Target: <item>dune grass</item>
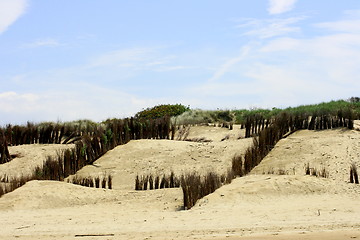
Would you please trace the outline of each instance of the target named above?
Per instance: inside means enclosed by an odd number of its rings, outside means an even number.
[[[201,110],[199,109],[186,111],[182,115],[172,118],[172,121],[179,125],[189,125],[202,124],[219,123],[231,126],[235,123],[241,125],[241,128],[246,129],[245,137],[250,137],[256,135],[270,125],[279,114],[284,112],[291,116],[293,121],[297,123],[294,126],[298,129],[320,130],[341,127],[353,128],[353,119],[360,119],[360,102],[353,101],[352,98],[348,100],[341,100],[309,105],[304,105],[282,109],[277,108],[269,109],[253,108],[255,109],[225,110]]]
[[[310,167],[310,165],[308,162],[305,166],[305,174],[308,175],[319,177],[326,178],[330,177],[329,176],[329,172],[325,169],[327,168],[323,167],[320,169],[318,169],[314,167]]]
[[[2,164],[11,161],[11,159],[12,159],[8,149],[8,145],[7,140],[3,131],[0,128],[0,164]]]
[[[35,177],[33,176],[21,176],[23,177],[15,178],[7,178],[7,181],[5,182],[0,182],[0,197],[5,194],[13,191],[18,188],[22,186],[27,182],[35,179]]]
[[[360,184],[359,183],[359,181],[358,177],[357,168],[355,164],[356,163],[352,163],[350,167],[350,183]]]
[[[91,187],[107,189],[112,189],[112,175],[106,175],[102,177],[98,176],[94,177],[80,177],[76,176],[68,179],[67,182],[70,183],[87,187]]]
[[[153,174],[148,175],[137,175],[135,179],[135,190],[152,190],[168,188],[176,188],[180,187],[180,178],[176,176],[174,172],[172,172],[168,175],[164,174],[162,176],[156,175],[155,178]]]

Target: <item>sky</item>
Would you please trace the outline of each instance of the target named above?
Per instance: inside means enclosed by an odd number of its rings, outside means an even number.
[[[335,1],[323,0],[255,0],[249,1],[221,0],[131,0],[76,0],[0,0],[0,124],[24,124],[28,121],[36,122],[49,121],[68,121],[82,119],[100,121],[110,118],[120,118],[132,116],[143,109],[160,104],[181,104],[195,108],[212,110],[219,109],[281,108],[348,98],[360,95],[360,0]]]

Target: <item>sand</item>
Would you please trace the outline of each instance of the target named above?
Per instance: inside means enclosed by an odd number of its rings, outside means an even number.
[[[351,239],[360,238],[360,189],[358,185],[348,183],[348,174],[350,162],[355,162],[359,169],[360,131],[343,129],[319,131],[299,131],[280,141],[269,155],[248,176],[236,179],[231,184],[224,186],[202,199],[190,210],[182,210],[182,189],[166,189],[147,191],[134,191],[134,179],[137,174],[166,173],[173,171],[178,174],[195,170],[204,173],[209,170],[221,173],[230,166],[232,156],[243,153],[251,143],[251,139],[242,139],[244,132],[237,127],[233,130],[203,126],[191,128],[189,138],[203,137],[213,141],[204,143],[166,140],[137,140],[109,151],[92,166],[87,166],[76,174],[80,176],[97,176],[111,173],[114,177],[113,190],[88,188],[64,182],[48,181],[31,181],[15,191],[0,198],[0,239],[233,239]],[[324,167],[329,173],[329,179],[305,175],[304,167],[307,163],[316,168]],[[32,148],[32,153],[38,156],[48,151],[40,146],[17,146],[16,151],[21,154]],[[19,158],[11,162],[11,169],[25,165]],[[287,175],[268,174],[282,168]],[[229,139],[221,141],[227,134]],[[0,170],[6,171],[4,164]]]
[[[0,164],[0,178],[5,175],[9,177],[18,177],[26,175],[31,175],[35,167],[42,165],[45,160],[47,156],[55,156],[63,150],[68,148],[72,148],[76,145],[72,144],[65,145],[59,144],[35,144],[31,145],[10,146],[9,151],[11,155],[16,155],[17,157],[13,160],[4,164]]]

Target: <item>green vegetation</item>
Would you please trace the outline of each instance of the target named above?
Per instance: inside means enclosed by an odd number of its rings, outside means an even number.
[[[233,110],[204,110],[196,109],[187,111],[180,115],[173,118],[173,122],[181,125],[196,124],[221,123],[225,122],[245,125],[249,119],[265,119],[269,120],[275,118],[279,113],[284,112],[294,115],[318,116],[323,115],[338,115],[339,111],[343,111],[345,115],[352,114],[354,119],[360,119],[360,98],[353,97],[348,100],[341,100],[309,105],[304,105],[282,109],[277,108],[267,109],[258,108]]]
[[[233,123],[234,121],[235,116],[234,115],[234,111],[226,110],[206,110],[194,109],[196,110],[191,110],[187,111],[180,115],[172,118],[172,122],[176,123],[178,125],[190,125],[199,124],[220,123]]]
[[[136,112],[135,118],[140,120],[144,120],[157,119],[163,117],[171,117],[180,115],[185,112],[190,110],[190,108],[180,104],[170,105],[172,104],[168,104],[166,105],[158,105],[154,107],[146,109],[137,113]]]

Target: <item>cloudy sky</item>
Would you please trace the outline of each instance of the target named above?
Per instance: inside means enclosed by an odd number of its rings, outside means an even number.
[[[211,109],[225,109],[285,107],[347,98],[360,95],[360,0],[335,1],[323,0],[254,0],[250,1],[228,0],[172,0],[128,0],[75,0],[0,0],[0,124],[48,121],[66,121],[86,118],[99,121],[112,117],[127,117],[144,108],[164,103],[180,103],[194,108]]]

